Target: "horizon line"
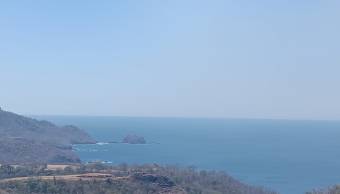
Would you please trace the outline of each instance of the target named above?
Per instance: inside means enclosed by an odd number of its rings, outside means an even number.
[[[79,114],[22,114],[26,116],[38,117],[42,116],[43,118],[44,116],[51,117],[105,117],[136,118],[146,118],[167,119],[201,119],[232,120],[266,120],[287,121],[323,121],[336,122],[340,122],[340,119],[321,119],[301,118],[274,118],[254,117],[218,117],[210,116],[212,117],[206,116],[158,116],[152,115],[144,116],[140,116],[132,115],[134,116],[128,115],[99,115]]]

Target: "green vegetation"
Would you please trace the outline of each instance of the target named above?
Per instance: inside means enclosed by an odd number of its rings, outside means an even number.
[[[41,194],[45,193],[58,194],[90,194],[99,193],[106,194],[110,193],[125,194],[150,194],[154,193],[183,194],[274,194],[275,192],[268,191],[262,188],[253,187],[242,183],[222,172],[208,171],[200,171],[193,168],[181,168],[173,166],[146,165],[138,166],[129,166],[125,164],[117,166],[111,166],[100,164],[88,164],[86,165],[75,165],[69,166],[61,170],[51,170],[46,166],[41,166],[37,165],[33,166],[1,166],[0,171],[0,193],[22,193]],[[96,177],[88,178],[85,173],[104,173],[111,176],[104,176],[101,174]],[[72,179],[68,177],[78,175],[78,179]]]
[[[336,185],[326,190],[315,190],[311,192],[307,192],[306,194],[340,194],[340,185]]]
[[[152,184],[145,184],[135,181],[115,180],[107,179],[106,181],[88,180],[69,181],[65,180],[49,180],[33,179],[23,182],[14,182],[6,183],[3,187],[2,185],[3,193],[11,193],[22,194],[26,193],[39,194],[99,194],[123,194],[136,193],[140,194],[145,193],[166,193],[166,190],[163,191],[159,186]],[[177,193],[183,193],[179,189]],[[176,190],[169,189],[171,192]]]

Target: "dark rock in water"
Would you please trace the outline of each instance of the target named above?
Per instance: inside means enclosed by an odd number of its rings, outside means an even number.
[[[116,141],[110,141],[107,143],[112,144],[120,143],[122,142]]]
[[[146,143],[146,139],[145,141],[144,137],[142,137],[135,135],[129,135],[127,136],[123,139],[122,143],[137,144],[144,144]]]
[[[6,111],[0,110],[0,163],[41,163],[77,163],[81,161],[76,154],[72,151],[72,144],[88,144],[95,143],[97,142],[84,131],[74,126],[69,126],[59,127],[47,121],[42,121],[22,116]]]

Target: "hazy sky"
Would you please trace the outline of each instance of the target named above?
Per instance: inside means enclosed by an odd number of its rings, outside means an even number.
[[[75,0],[7,0],[0,2],[0,106],[9,110],[25,114],[55,114],[147,116],[226,117],[312,119],[340,119],[340,0],[223,0],[146,0],[122,1],[102,0],[97,1]]]

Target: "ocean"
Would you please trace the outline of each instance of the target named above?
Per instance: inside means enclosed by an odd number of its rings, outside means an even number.
[[[325,188],[340,182],[340,122],[334,121],[305,121],[271,120],[223,119],[173,118],[148,118],[126,117],[96,117],[74,116],[35,116],[36,118],[49,120],[59,125],[73,124],[85,130],[100,142],[121,141],[127,134],[135,134],[143,137],[150,143],[143,145],[117,144],[78,145],[74,147],[83,162],[98,160],[105,161],[114,164],[119,164],[123,163],[134,164],[154,163],[184,166],[193,166],[199,169],[216,170],[221,170],[245,183],[257,186],[262,186],[277,191],[282,194],[301,194],[316,188]]]

